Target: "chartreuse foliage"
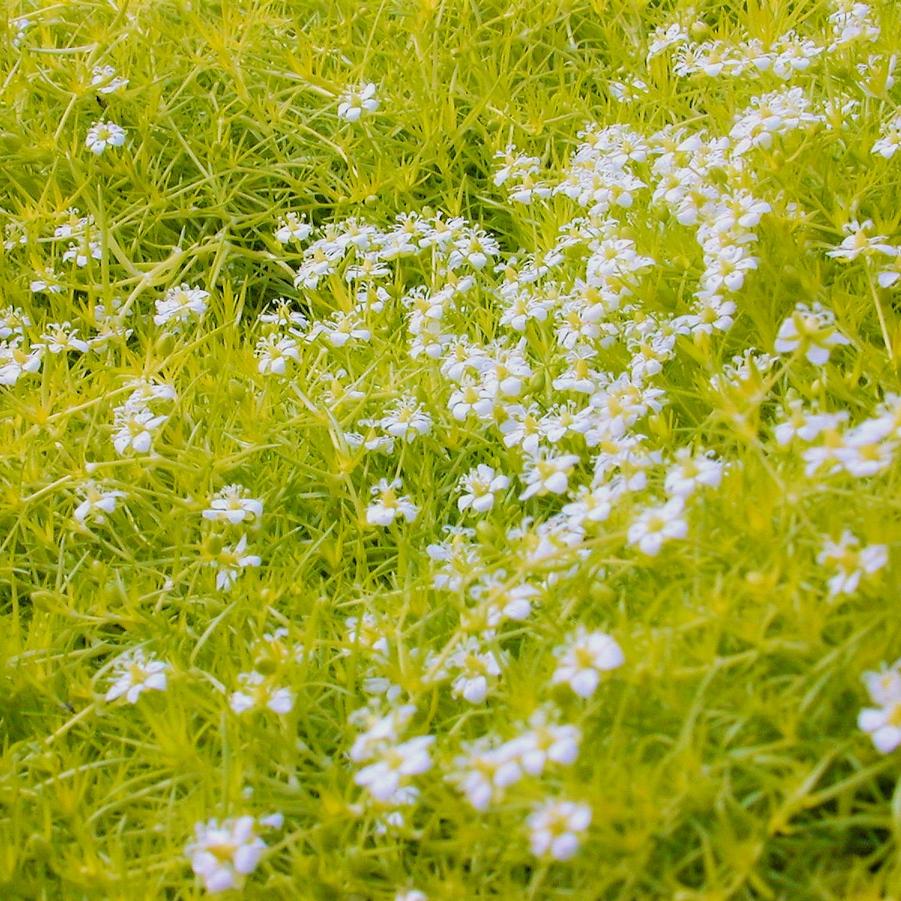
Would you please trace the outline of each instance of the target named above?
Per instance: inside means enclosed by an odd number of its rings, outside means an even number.
[[[901,7],[890,0],[792,0],[489,2],[478,0],[11,1],[0,61],[0,607],[0,897],[12,899],[197,898],[211,891],[259,899],[875,899],[901,896],[901,708],[899,566],[901,117],[894,71]]]

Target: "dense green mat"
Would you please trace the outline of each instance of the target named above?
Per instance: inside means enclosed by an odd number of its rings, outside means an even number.
[[[894,0],[788,0],[485,2],[481,0],[112,0],[12,1],[0,44],[0,829],[0,899],[248,898],[419,901],[470,899],[874,901],[901,897],[901,609],[899,603],[901,408],[901,116],[896,65],[901,8]]]

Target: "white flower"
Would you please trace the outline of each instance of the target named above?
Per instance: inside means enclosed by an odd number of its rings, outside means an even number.
[[[78,329],[72,327],[70,322],[66,321],[61,323],[49,323],[46,331],[41,337],[41,342],[33,345],[42,347],[52,354],[58,354],[69,351],[75,351],[81,353],[87,352],[89,348],[88,342],[78,337]]]
[[[259,556],[245,553],[247,544],[247,536],[243,534],[238,543],[234,547],[226,546],[221,549],[215,559],[209,564],[217,569],[216,580],[216,587],[220,590],[226,590],[232,586],[240,574],[242,569],[248,567],[258,567],[262,564]]]
[[[854,220],[846,224],[843,229],[846,235],[838,247],[828,252],[827,256],[846,262],[854,260],[861,256],[871,256],[878,253],[894,256],[896,252],[895,247],[886,243],[885,235],[873,235],[867,234],[873,226],[873,221],[868,219],[862,222]]]
[[[34,373],[40,371],[44,350],[43,346],[36,345],[26,351],[20,347],[20,339],[17,335],[13,340],[0,342],[0,385],[14,385],[23,374]]]
[[[206,311],[209,292],[197,287],[191,287],[184,283],[179,286],[170,288],[163,299],[156,300],[155,304],[157,313],[153,316],[155,325],[163,325],[174,321],[176,325],[185,323],[194,318],[200,318]]]
[[[846,529],[838,541],[826,540],[816,562],[835,570],[835,574],[829,579],[829,592],[832,597],[842,594],[852,594],[856,591],[862,577],[866,574],[872,574],[885,566],[888,561],[888,550],[886,545],[870,545],[862,547],[859,539]]]
[[[372,495],[377,498],[366,510],[366,520],[369,525],[389,526],[399,515],[409,522],[413,522],[418,516],[418,507],[406,496],[398,496],[403,484],[398,478],[390,482],[386,479],[382,479],[371,488]]]
[[[662,546],[667,540],[684,538],[687,533],[687,523],[684,517],[684,499],[677,495],[663,505],[644,510],[629,527],[627,536],[629,544],[638,546],[641,551],[650,556],[658,554]]]
[[[113,665],[115,680],[105,695],[105,700],[109,702],[124,696],[128,703],[134,704],[145,690],[164,691],[167,686],[167,672],[170,668],[169,664],[162,661],[147,658],[141,649],[134,649],[117,658]]]
[[[262,674],[256,671],[239,674],[238,679],[240,689],[232,693],[229,700],[229,705],[235,713],[240,714],[259,707],[265,707],[280,715],[288,714],[294,707],[294,694],[289,688],[276,686]]]
[[[16,336],[20,337],[24,336],[24,330],[32,325],[31,320],[24,310],[18,307],[8,306],[0,310],[0,340],[5,341]]]
[[[887,668],[883,666],[879,671],[869,671],[862,675],[872,702],[881,706],[889,705],[901,699],[901,661],[896,661],[892,666]]]
[[[459,236],[454,242],[454,248],[448,259],[448,265],[451,270],[456,269],[465,263],[477,270],[483,269],[491,258],[499,255],[499,247],[495,238],[482,230],[476,227],[463,229]]]
[[[364,730],[355,740],[348,755],[351,760],[358,763],[370,760],[378,756],[382,750],[395,744],[415,712],[415,705],[406,704],[390,709],[385,715],[379,716],[371,707],[363,707],[351,714],[351,722],[357,726],[366,726]]]
[[[203,518],[214,521],[225,521],[233,525],[238,524],[246,520],[253,521],[262,516],[263,504],[260,500],[250,497],[246,489],[237,484],[231,484],[224,487],[211,498],[209,508],[204,510],[202,514]]]
[[[486,811],[492,802],[500,801],[506,788],[518,782],[522,777],[523,773],[518,757],[517,750],[510,741],[499,747],[492,747],[489,739],[482,739],[464,746],[464,753],[454,759],[454,769],[448,777],[464,794],[471,805],[478,811]]]
[[[582,735],[580,729],[573,725],[558,725],[549,720],[554,714],[547,710],[537,710],[530,719],[530,729],[508,744],[514,747],[522,768],[529,775],[540,776],[549,762],[565,765],[570,765],[577,759]]]
[[[284,375],[289,360],[299,361],[299,350],[296,340],[289,335],[273,334],[260,337],[255,349],[255,355],[258,360],[258,371],[262,374],[269,374]]]
[[[532,602],[540,593],[539,589],[525,581],[511,584],[504,569],[494,572],[470,588],[473,599],[479,601],[480,606],[471,612],[470,618],[474,629],[486,626],[492,630],[506,620],[521,622],[528,618],[532,610]]]
[[[126,405],[136,408],[141,408],[157,401],[176,401],[177,393],[174,387],[168,383],[156,382],[140,378],[129,381],[128,385],[134,389],[127,399]]]
[[[529,829],[532,852],[538,857],[547,856],[562,861],[571,858],[578,850],[581,834],[589,827],[592,817],[591,807],[583,803],[567,801],[550,801],[539,805],[527,819]]]
[[[58,294],[62,293],[63,287],[60,277],[56,271],[51,267],[46,267],[35,270],[35,276],[30,282],[29,286],[32,293],[41,293]]]
[[[118,76],[114,67],[108,65],[94,67],[91,82],[91,86],[95,88],[99,94],[108,95],[122,91],[128,84],[128,79]]]
[[[880,137],[874,144],[871,152],[879,155],[886,159],[891,159],[901,148],[901,114],[897,114],[883,126]]]
[[[126,403],[114,410],[114,430],[113,443],[117,454],[124,455],[130,450],[142,454],[150,452],[155,431],[161,427],[167,420],[169,416],[161,415],[154,415],[151,410],[144,407],[135,407]]]
[[[409,777],[421,774],[429,770],[432,764],[428,749],[434,741],[434,736],[418,736],[396,746],[386,746],[381,749],[378,760],[362,769],[354,776],[354,782],[367,790],[377,800],[383,803],[390,803],[407,785]]]
[[[471,415],[475,415],[478,419],[485,420],[489,419],[494,411],[494,398],[489,390],[467,379],[462,385],[451,394],[448,405],[454,419],[461,422]]]
[[[389,642],[384,633],[384,629],[372,613],[364,613],[362,617],[351,616],[346,619],[346,642],[348,646],[341,651],[341,656],[346,656],[360,649],[367,649],[382,657],[388,654]]]
[[[352,123],[358,121],[364,113],[373,113],[379,108],[379,100],[375,97],[376,91],[376,85],[372,83],[367,83],[356,87],[347,89],[340,97],[338,111],[338,117]]]
[[[125,131],[117,124],[110,122],[98,122],[91,126],[86,137],[86,146],[95,154],[99,155],[108,147],[118,147],[123,145],[125,141]]]
[[[77,266],[82,268],[88,265],[89,261],[92,259],[100,260],[103,255],[103,249],[101,241],[84,236],[77,241],[70,244],[63,255],[63,260],[67,262],[75,262]]]
[[[901,287],[901,252],[899,252],[882,268],[877,273],[877,281],[880,287],[884,289],[889,289],[895,287]]]
[[[520,495],[520,500],[526,500],[531,497],[548,493],[561,494],[567,490],[569,474],[580,459],[576,454],[549,454],[535,456],[529,463],[529,468],[525,473],[526,488]]]
[[[485,699],[491,685],[501,673],[500,663],[492,650],[482,650],[478,638],[471,636],[457,649],[453,652],[444,665],[445,670],[452,672],[457,671],[452,683],[452,693],[454,697],[460,697],[472,704],[481,704]]]
[[[332,315],[331,320],[316,323],[310,334],[310,340],[320,334],[324,334],[326,338],[333,347],[344,347],[350,340],[367,341],[371,340],[371,332],[358,312],[352,311],[345,313],[338,311]]]
[[[104,489],[93,480],[89,480],[81,485],[79,490],[83,498],[80,504],[76,508],[73,515],[77,523],[84,523],[89,517],[99,524],[103,524],[105,520],[105,514],[110,514],[115,510],[118,498],[125,497],[125,492],[120,490]]]
[[[897,748],[901,742],[901,699],[893,704],[882,708],[866,708],[860,711],[858,719],[858,725],[860,729],[870,734],[874,745],[882,754],[889,753]]]
[[[193,871],[203,880],[206,890],[213,893],[241,887],[246,876],[255,870],[267,845],[255,833],[255,822],[252,816],[244,816],[226,820],[220,824],[216,819],[195,825],[195,840],[187,845],[185,852],[190,859]]]
[[[301,311],[294,308],[293,303],[290,299],[283,297],[276,297],[267,307],[264,311],[260,313],[258,318],[259,322],[287,329],[293,336],[300,337],[309,323],[308,319]]]
[[[578,490],[573,501],[563,506],[562,512],[574,526],[583,526],[587,523],[597,523],[606,521],[612,512],[614,506],[622,495],[623,491],[619,484],[613,485],[603,484],[591,489],[587,486],[581,486]]]
[[[275,237],[279,243],[286,244],[292,241],[301,242],[305,240],[312,233],[312,226],[307,222],[305,217],[293,212],[289,212],[283,218],[279,219]]]
[[[484,464],[480,464],[475,468],[462,477],[458,486],[463,493],[457,502],[460,512],[470,509],[479,513],[484,513],[491,509],[495,500],[495,495],[505,490],[510,484],[509,478],[502,474],[497,474],[493,468]]]
[[[779,353],[792,353],[797,350],[802,351],[809,362],[815,365],[823,365],[829,360],[831,349],[836,346],[850,344],[849,340],[836,329],[834,313],[815,302],[812,306],[797,304],[793,313],[781,324],[775,343],[775,350]]]
[[[426,435],[431,431],[432,421],[420,403],[413,397],[401,397],[386,413],[379,422],[380,427],[393,437],[412,442],[416,437]]]
[[[682,448],[677,452],[676,461],[666,474],[665,481],[665,490],[669,495],[687,498],[700,486],[713,487],[718,487],[722,479],[723,471],[723,463],[712,458],[710,454],[697,455],[693,456],[689,448]]]
[[[882,753],[889,753],[901,744],[901,673],[899,669],[901,661],[897,661],[895,664],[878,672],[866,672],[863,677],[871,699],[879,707],[862,709],[858,717],[858,725],[860,729],[870,734],[874,745]]]
[[[33,24],[30,20],[24,17],[14,18],[9,20],[10,27],[15,33],[11,42],[13,47],[19,47],[24,39],[27,29]]]
[[[602,673],[618,668],[624,661],[624,656],[619,644],[609,635],[602,632],[589,632],[583,627],[579,627],[574,636],[570,638],[566,645],[555,649],[555,655],[560,659],[551,679],[551,685],[564,683],[569,685],[576,694],[584,698],[590,697],[596,689]]]

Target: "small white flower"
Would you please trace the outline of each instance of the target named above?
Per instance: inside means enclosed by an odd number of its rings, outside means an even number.
[[[115,409],[113,444],[117,453],[124,456],[129,450],[142,454],[149,453],[152,448],[154,434],[167,420],[169,416],[161,415],[154,415],[151,410],[144,407],[136,407],[126,404]]]
[[[460,512],[470,509],[478,513],[485,513],[491,509],[495,500],[495,496],[509,487],[510,481],[506,475],[496,473],[495,469],[485,464],[480,464],[475,468],[462,477],[458,486],[463,493],[457,502]]]
[[[289,212],[283,218],[279,219],[275,237],[277,241],[282,244],[287,244],[294,241],[299,243],[307,239],[312,231],[312,227],[305,217],[293,212]]]
[[[540,593],[539,589],[525,581],[511,584],[505,570],[498,570],[470,588],[473,599],[479,601],[479,607],[471,613],[474,627],[479,628],[485,625],[492,630],[507,620],[522,622],[531,615],[533,601]]]
[[[105,515],[110,514],[115,510],[118,499],[126,496],[126,492],[119,490],[105,489],[93,480],[89,480],[82,484],[79,490],[82,500],[75,510],[73,516],[78,523],[84,523],[89,517],[99,524],[105,523]]]
[[[184,283],[179,286],[170,288],[163,299],[156,300],[155,304],[157,313],[153,316],[155,325],[162,325],[173,322],[177,325],[183,324],[194,318],[201,318],[206,311],[209,292],[197,287],[191,287]]]
[[[393,437],[411,442],[417,437],[427,435],[432,429],[432,420],[421,404],[413,397],[402,397],[389,409],[379,422],[380,427]]]
[[[415,705],[406,704],[392,708],[385,714],[380,717],[372,707],[363,707],[351,714],[351,721],[356,727],[364,726],[364,731],[356,738],[348,756],[353,762],[360,763],[375,759],[385,748],[395,745],[415,712]]]
[[[581,731],[575,725],[558,725],[552,721],[553,711],[539,709],[529,720],[530,729],[510,743],[514,746],[523,770],[531,776],[540,776],[549,762],[565,765],[571,765],[578,756],[581,739]]]
[[[676,461],[666,474],[665,481],[665,490],[669,495],[687,498],[700,486],[715,488],[721,483],[724,468],[723,463],[712,458],[710,454],[693,455],[689,448],[681,448],[676,455]]]
[[[136,409],[142,408],[156,401],[175,401],[178,394],[172,385],[140,378],[129,381],[128,386],[134,388],[126,402],[126,406]]]
[[[340,97],[338,109],[338,117],[352,123],[358,121],[364,113],[373,113],[379,108],[379,101],[376,97],[376,85],[372,83],[367,83],[356,87],[347,89]]]
[[[524,500],[549,493],[562,494],[567,490],[569,474],[580,459],[577,455],[548,453],[538,455],[529,461],[528,468],[524,474],[525,489],[520,495],[520,500]]]
[[[877,281],[880,287],[884,289],[888,289],[901,287],[901,251],[886,264],[877,273]]]
[[[831,349],[836,346],[851,344],[849,340],[836,329],[834,313],[817,303],[812,305],[798,304],[793,312],[781,325],[775,342],[775,350],[779,353],[803,352],[808,361],[815,365],[823,365],[829,360]]]
[[[578,850],[581,835],[590,825],[592,817],[592,810],[587,804],[568,801],[550,801],[538,806],[528,818],[527,823],[531,833],[530,837],[532,852],[539,857],[548,856],[556,860],[562,861],[570,859]]]
[[[562,512],[574,526],[582,527],[590,523],[598,523],[606,521],[612,512],[615,505],[623,494],[623,490],[618,483],[609,485],[603,484],[593,488],[582,486],[577,490],[574,501],[563,506]]]
[[[35,271],[35,276],[30,282],[29,286],[32,293],[39,293],[60,294],[63,290],[63,285],[60,277],[56,271],[51,267],[45,267]]]
[[[294,692],[290,688],[276,686],[272,681],[257,671],[239,674],[238,681],[240,688],[231,694],[229,704],[234,713],[241,714],[256,708],[264,707],[277,714],[284,715],[290,712],[294,708]]]
[[[47,330],[41,337],[41,343],[33,345],[43,347],[50,353],[54,355],[70,351],[84,353],[89,350],[89,343],[78,336],[78,329],[72,327],[70,322],[48,323]]]
[[[819,564],[830,567],[835,571],[828,583],[830,596],[834,597],[841,594],[854,594],[863,576],[874,573],[883,568],[888,562],[888,550],[886,545],[875,545],[861,546],[860,540],[846,529],[838,541],[826,540],[817,560]]]
[[[860,729],[870,734],[874,746],[883,754],[893,751],[901,744],[901,672],[899,668],[901,661],[897,661],[890,667],[877,672],[866,672],[863,677],[871,699],[879,707],[862,709],[858,717],[858,725]]]
[[[95,154],[99,155],[108,147],[118,147],[123,145],[125,141],[125,130],[116,124],[111,122],[98,122],[91,126],[86,137],[86,146]]]
[[[669,540],[685,538],[687,531],[687,523],[684,517],[684,501],[682,497],[676,496],[663,505],[644,510],[629,527],[627,537],[629,544],[638,546],[642,553],[652,556],[658,554],[663,544]]]
[[[195,827],[195,840],[187,845],[185,852],[190,859],[194,873],[201,878],[207,891],[213,893],[239,888],[243,885],[244,877],[255,870],[267,845],[255,833],[255,819],[249,815],[221,822],[213,819],[206,823],[198,823]]]
[[[164,691],[167,686],[167,672],[170,668],[168,663],[146,657],[142,649],[135,649],[125,653],[115,661],[113,666],[115,680],[105,695],[105,700],[109,702],[124,696],[128,703],[134,704],[145,690]]]
[[[216,588],[220,590],[227,590],[232,586],[244,568],[249,567],[258,567],[262,564],[259,556],[246,553],[247,539],[246,535],[242,535],[238,543],[233,547],[227,546],[222,548],[215,559],[211,561],[210,565],[217,569],[216,578]]]
[[[618,643],[608,634],[601,632],[588,632],[584,627],[580,627],[564,646],[555,649],[555,655],[560,659],[551,679],[551,685],[564,683],[569,685],[576,694],[584,698],[590,697],[598,686],[602,673],[618,668],[624,663],[624,655]]]
[[[886,159],[891,159],[901,148],[901,114],[897,114],[882,127],[881,136],[874,144],[871,150],[872,153],[879,155]]]
[[[464,746],[464,753],[454,759],[454,769],[448,778],[452,782],[462,791],[471,805],[478,811],[486,811],[492,803],[502,799],[505,789],[519,781],[523,775],[517,750],[511,741],[499,747],[492,747],[490,739],[481,739],[473,743]]]
[[[876,254],[884,254],[892,256],[896,253],[895,248],[887,243],[884,235],[870,235],[868,231],[874,227],[873,221],[868,219],[862,222],[855,220],[846,224],[843,229],[846,236],[836,248],[827,252],[826,256],[846,262],[854,260],[861,256],[872,256]]]
[[[40,370],[43,357],[44,349],[42,345],[35,345],[27,350],[20,347],[21,338],[17,336],[10,341],[0,341],[0,385],[14,385],[23,374],[35,373]]]
[[[202,514],[203,518],[212,521],[224,521],[234,525],[247,521],[253,521],[259,519],[263,512],[263,502],[250,496],[243,486],[236,484],[231,484],[224,487],[211,498],[209,508],[204,510]]]
[[[386,746],[382,748],[376,761],[360,770],[354,777],[354,782],[367,790],[378,802],[391,803],[408,785],[409,777],[421,774],[429,770],[432,765],[429,749],[434,740],[434,736],[418,736],[396,746]]]
[[[292,336],[275,333],[260,338],[255,349],[255,355],[258,360],[258,371],[264,375],[268,374],[283,375],[287,368],[289,360],[299,361],[299,351],[297,342]]]
[[[362,617],[351,616],[346,619],[346,648],[342,649],[341,655],[346,656],[361,649],[366,649],[382,657],[388,655],[389,641],[385,634],[385,629],[372,613],[364,613]]]
[[[418,517],[418,507],[412,503],[409,497],[397,494],[402,488],[401,480],[397,479],[390,482],[386,479],[381,479],[371,490],[372,494],[376,499],[366,510],[366,520],[369,525],[388,526],[399,516],[408,522],[412,522]]]
[[[445,669],[454,675],[452,686],[453,697],[460,697],[472,704],[481,704],[485,699],[491,686],[501,672],[500,664],[493,651],[481,649],[478,638],[470,637],[461,647],[454,651],[445,663]]]
[[[91,86],[95,88],[99,94],[108,95],[122,91],[128,84],[129,79],[118,76],[114,67],[107,65],[94,67],[91,80]]]
[[[5,341],[11,338],[19,337],[23,337],[25,329],[32,325],[31,319],[21,308],[10,306],[0,309],[0,340]]]
[[[490,259],[499,255],[499,246],[495,238],[483,230],[476,227],[462,229],[458,238],[454,242],[454,247],[448,259],[448,265],[451,270],[457,269],[465,263],[476,270],[481,270],[487,265]]]

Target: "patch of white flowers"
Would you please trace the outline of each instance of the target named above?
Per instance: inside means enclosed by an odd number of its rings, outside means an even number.
[[[869,5],[842,0],[831,5],[828,34],[695,42],[688,12],[648,36],[646,62],[666,55],[677,79],[743,78],[757,87],[717,134],[683,122],[644,133],[624,124],[586,124],[569,159],[558,170],[511,144],[496,153],[493,186],[530,213],[555,203],[562,212],[542,247],[502,249],[502,241],[481,224],[438,211],[404,212],[383,228],[355,217],[316,226],[300,211],[275,212],[266,238],[297,296],[270,301],[249,330],[246,378],[292,422],[309,413],[346,469],[329,474],[349,488],[356,524],[366,526],[358,553],[380,548],[403,529],[416,538],[425,505],[421,457],[453,476],[433,541],[414,546],[404,579],[429,611],[416,634],[396,598],[363,597],[332,644],[336,661],[357,660],[341,690],[365,692],[369,703],[349,715],[355,736],[341,752],[349,786],[362,800],[349,809],[387,829],[409,824],[429,779],[448,782],[478,814],[491,815],[522,782],[544,795],[521,820],[535,857],[562,862],[576,855],[593,821],[592,804],[558,795],[552,780],[578,760],[589,713],[570,713],[605,704],[627,662],[617,638],[591,625],[611,613],[577,607],[580,586],[605,579],[595,553],[600,540],[637,568],[653,568],[684,552],[698,523],[742,469],[725,442],[714,450],[680,438],[668,371],[701,359],[701,394],[720,402],[728,425],[756,447],[766,435],[799,484],[821,486],[833,478],[871,479],[889,470],[901,445],[901,398],[885,391],[869,414],[828,404],[821,388],[855,346],[854,327],[838,302],[831,310],[818,290],[773,298],[779,329],[752,347],[742,293],[760,274],[762,236],[770,218],[803,228],[806,216],[759,174],[760,161],[790,141],[843,127],[833,120],[858,114],[855,103],[817,97],[814,74],[826,56],[875,40],[880,32]],[[40,322],[12,305],[0,311],[0,385],[25,393],[43,369],[134,342],[150,319],[155,340],[183,348],[210,309],[211,292],[187,281],[158,289],[151,312],[107,293],[82,322]],[[246,570],[264,568],[259,533],[274,500],[231,481],[191,507],[204,539],[192,569],[210,590],[238,592]],[[181,463],[161,435],[189,422],[173,384],[151,376],[126,386],[102,415],[115,464]],[[294,669],[306,659],[285,628],[264,634],[255,659],[219,695],[240,725],[253,710],[286,717],[299,701]],[[199,823],[185,854],[209,892],[240,889],[266,853],[261,820],[248,816]],[[108,259],[95,219],[67,209],[45,241],[54,254],[28,276],[30,291],[49,304]],[[885,223],[852,218],[816,251],[819,265],[871,276],[873,293],[901,288],[901,254]],[[889,543],[866,543],[843,524],[817,545],[821,595],[836,604],[864,591],[889,564]],[[860,712],[859,725],[883,754],[901,745],[901,671],[897,665],[864,677],[873,706]],[[172,666],[134,647],[114,659],[106,700],[135,704],[144,692],[165,692]],[[77,483],[73,518],[86,541],[130,493],[99,477]],[[521,654],[534,654],[533,685],[511,727],[493,726],[495,705],[509,704],[510,672]],[[382,344],[415,367],[419,381],[378,382],[363,365]],[[336,115],[352,124],[379,110],[377,87],[368,82],[341,93]],[[872,146],[873,165],[893,159],[901,143],[901,117],[892,111]],[[88,129],[85,145],[96,155],[125,144],[125,129],[104,120]],[[108,65],[92,69],[91,90],[102,95],[122,94],[129,82]],[[643,102],[649,82],[623,73],[613,93],[622,104]],[[562,639],[551,651],[536,643],[535,609],[547,613]],[[806,395],[770,396],[785,372],[804,378],[818,378]],[[655,236],[668,229],[684,237],[685,258],[665,260]],[[439,704],[461,714],[451,738],[429,730]],[[869,84],[880,65],[888,84],[895,64],[870,58],[855,77]],[[665,274],[678,281],[678,297],[666,294]],[[426,897],[412,888],[396,897]]]

